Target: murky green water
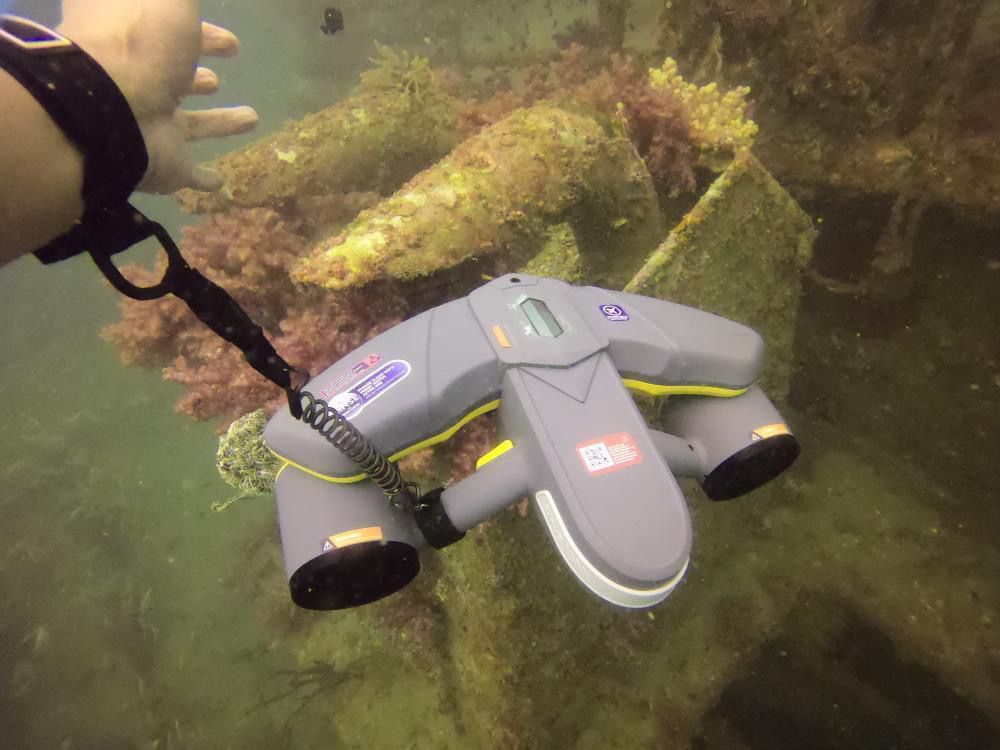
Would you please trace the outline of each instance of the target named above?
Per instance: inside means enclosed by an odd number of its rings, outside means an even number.
[[[1000,32],[999,3],[809,3],[811,16],[779,0],[677,4],[664,33],[663,3],[634,0],[625,14],[624,44],[650,66],[662,64],[662,47],[685,62],[688,77],[752,84],[759,130],[754,152],[814,220],[819,233],[799,297],[791,350],[781,353],[795,366],[785,414],[802,442],[803,455],[787,474],[743,500],[715,505],[688,487],[695,534],[692,567],[679,590],[652,612],[622,613],[593,598],[566,572],[534,516],[510,511],[442,554],[426,554],[418,583],[387,601],[350,612],[304,613],[288,603],[271,497],[246,500],[219,514],[209,507],[232,493],[215,470],[216,428],[174,412],[183,390],[154,369],[124,368],[99,330],[118,319],[118,299],[83,258],[46,269],[28,257],[0,270],[0,450],[0,748],[123,748],[733,748],[1000,748],[1000,463],[1000,191],[995,188],[1000,129],[978,109],[1000,101],[994,51]],[[204,2],[202,14],[237,31],[243,43],[241,57],[213,64],[224,80],[218,103],[251,102],[263,115],[258,134],[196,147],[200,159],[234,148],[349,95],[380,41],[467,73],[482,93],[555,54],[553,36],[599,16],[593,2],[344,2],[345,30],[329,38],[319,32],[324,3],[243,4]],[[187,221],[168,198],[144,203],[175,232]],[[829,24],[830,49],[805,58],[806,30]],[[609,41],[577,27],[576,38],[610,59]],[[926,98],[900,60],[925,60]],[[734,292],[762,283],[749,274],[731,278]]]

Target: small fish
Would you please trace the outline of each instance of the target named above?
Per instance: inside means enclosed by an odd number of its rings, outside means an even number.
[[[339,31],[344,29],[344,20],[342,12],[337,7],[326,7],[324,14],[324,24],[320,28],[323,33],[328,35],[332,35]]]

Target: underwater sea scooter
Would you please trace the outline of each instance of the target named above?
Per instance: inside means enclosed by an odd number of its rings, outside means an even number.
[[[309,394],[305,424],[283,409],[269,421],[263,437],[283,463],[275,484],[283,552],[293,602],[308,609],[339,609],[373,602],[406,586],[419,572],[418,548],[426,542],[439,549],[461,539],[466,531],[528,494],[564,561],[583,584],[601,598],[625,608],[646,608],[664,600],[687,571],[692,527],[677,476],[696,477],[709,497],[719,500],[740,496],[780,474],[798,456],[799,444],[756,382],[763,358],[762,337],[745,326],[696,309],[655,299],[521,274],[498,277],[463,298],[433,308],[386,331],[324,371],[306,386],[324,402]],[[395,493],[383,491],[394,466],[383,460],[380,476],[362,474],[349,454],[380,452],[391,461],[452,436],[465,422],[498,408],[501,443],[480,459],[474,474],[447,488],[434,490],[411,503],[396,471]],[[666,433],[648,428],[627,389],[671,397],[665,411]],[[334,424],[351,430],[356,443],[337,452],[317,430],[329,435]]]

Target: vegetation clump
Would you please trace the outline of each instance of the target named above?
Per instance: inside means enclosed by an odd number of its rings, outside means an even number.
[[[673,58],[667,57],[661,67],[650,69],[649,74],[652,86],[656,89],[667,92],[679,102],[688,113],[692,136],[700,147],[702,159],[709,165],[714,165],[722,154],[728,160],[733,154],[750,148],[758,131],[756,123],[747,116],[749,88],[742,86],[724,92],[713,82],[700,87],[685,80],[679,73],[677,63]]]
[[[375,67],[361,73],[360,91],[398,91],[419,99],[432,85],[432,71],[429,60],[425,57],[414,55],[404,49],[399,51],[375,41],[377,53],[371,60]]]
[[[220,438],[216,464],[220,475],[224,481],[239,492],[226,500],[212,505],[213,510],[220,511],[237,501],[246,497],[268,494],[273,491],[276,475],[280,467],[280,461],[268,448],[263,438],[263,431],[269,418],[265,409],[258,409],[235,420]]]

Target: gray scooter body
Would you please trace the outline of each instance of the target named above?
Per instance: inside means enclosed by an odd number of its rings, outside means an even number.
[[[691,527],[685,501],[671,468],[704,481],[737,448],[750,444],[754,427],[784,423],[754,384],[763,360],[763,342],[754,330],[714,315],[660,300],[525,275],[508,275],[490,282],[464,298],[434,308],[379,335],[314,378],[305,389],[336,407],[385,454],[395,459],[417,447],[445,439],[470,416],[499,407],[500,449],[476,473],[439,494],[440,512],[458,532],[468,529],[525,495],[532,497],[554,543],[574,574],[597,595],[622,607],[648,607],[663,600],[684,575],[691,547]],[[264,435],[273,452],[289,463],[278,477],[276,490],[287,570],[295,590],[296,574],[316,568],[318,555],[341,555],[355,543],[418,547],[423,541],[407,510],[391,507],[352,461],[284,410],[270,421]],[[693,407],[678,410],[685,434],[663,433],[648,429],[625,385],[693,403]],[[720,426],[733,435],[717,440],[718,418],[700,420],[700,402],[742,402],[738,424]],[[720,405],[711,414],[726,414]]]

